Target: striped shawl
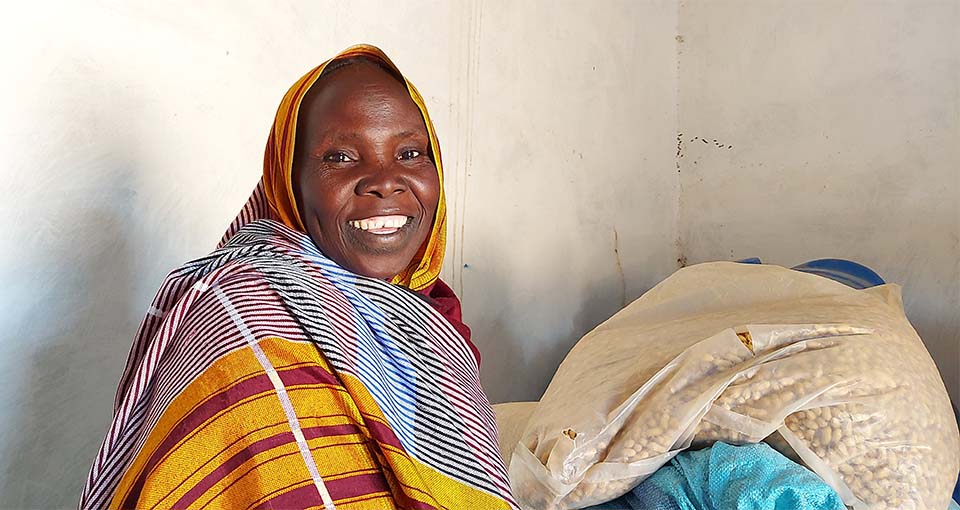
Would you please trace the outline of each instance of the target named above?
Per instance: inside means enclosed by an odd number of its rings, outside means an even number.
[[[114,418],[93,466],[80,502],[80,508],[175,508],[472,509],[516,508],[496,445],[496,427],[490,406],[480,387],[476,361],[462,338],[440,315],[409,289],[348,273],[323,256],[307,236],[269,219],[241,222],[242,226],[215,252],[173,271],[165,280],[137,334],[118,390]]]

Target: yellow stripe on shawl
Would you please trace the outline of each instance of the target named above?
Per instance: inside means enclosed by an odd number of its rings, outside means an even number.
[[[249,347],[225,355],[191,383],[174,399],[152,429],[118,485],[109,508],[120,509],[147,468],[148,461],[184,420],[203,405],[220,400],[219,410],[195,425],[150,470],[134,504],[137,509],[170,508],[225,463],[251,445],[289,431],[286,415],[272,387],[253,392],[241,399],[226,398],[223,393],[266,373]],[[302,428],[353,425],[357,431],[311,438],[307,441],[322,479],[331,483],[341,478],[369,473],[383,473],[391,492],[382,491],[334,501],[339,510],[385,510],[419,501],[441,509],[481,508],[490,510],[507,508],[505,501],[456,481],[412,457],[396,446],[375,440],[365,419],[390,426],[370,393],[356,377],[342,373],[337,375],[343,386],[316,382],[284,386]],[[290,491],[313,483],[294,442],[288,442],[254,453],[197,496],[190,508],[245,508],[253,501]],[[333,373],[331,367],[313,343],[295,342],[273,337],[260,340],[258,344],[282,378],[284,371],[314,367]]]
[[[380,49],[370,45],[355,45],[306,73],[286,93],[278,109],[265,151],[263,181],[268,203],[282,222],[289,227],[306,232],[299,216],[292,181],[294,146],[299,108],[304,96],[316,82],[327,65],[336,60],[356,56],[368,56],[379,60],[402,76],[394,64]],[[428,113],[424,100],[413,84],[404,78],[409,94],[421,112],[428,132],[433,160],[436,165],[440,183],[439,200],[431,233],[407,268],[392,279],[393,283],[416,290],[426,288],[438,278],[444,257],[446,237],[446,213],[441,156],[435,129]]]
[[[209,475],[248,446],[290,430],[285,413],[272,387],[235,401],[224,402],[222,409],[194,426],[149,472],[136,500],[136,509],[169,508]],[[302,428],[322,426],[355,425],[358,432],[312,438],[306,443],[314,454],[320,474],[327,482],[349,475],[381,472],[378,460],[370,453],[368,433],[357,410],[348,404],[350,397],[340,385],[310,384],[287,387],[287,394],[295,408]],[[121,508],[137,480],[143,476],[148,461],[182,421],[198,408],[214,399],[224,399],[223,392],[255,377],[267,375],[249,347],[226,355],[194,381],[171,403],[150,432],[144,445],[119,483],[110,508]],[[197,498],[189,507],[242,508],[253,498],[292,490],[305,483],[312,484],[311,476],[303,462],[296,459],[301,455],[295,442],[287,442],[252,455]],[[278,372],[313,366],[329,371],[330,367],[312,344],[288,342],[278,338],[268,338],[259,343],[269,357],[271,352],[284,353],[271,359]],[[362,510],[392,508],[393,495],[386,492],[365,495],[361,502],[336,501],[338,508]]]

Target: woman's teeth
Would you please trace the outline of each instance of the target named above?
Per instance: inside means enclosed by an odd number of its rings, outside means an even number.
[[[396,215],[389,216],[377,216],[359,220],[352,220],[348,223],[355,228],[375,234],[387,234],[394,233],[405,225],[408,220],[408,216]]]

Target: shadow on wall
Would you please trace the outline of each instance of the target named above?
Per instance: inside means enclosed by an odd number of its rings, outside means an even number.
[[[38,153],[35,167],[23,179],[39,189],[40,203],[31,203],[29,212],[22,217],[31,219],[29,234],[13,249],[18,266],[4,268],[6,289],[0,296],[10,301],[2,321],[9,337],[2,349],[9,355],[0,360],[5,383],[0,388],[0,403],[7,403],[0,416],[0,508],[75,508],[90,466],[112,416],[113,395],[144,305],[135,294],[138,263],[143,247],[135,245],[137,213],[136,171],[127,132],[120,128],[131,114],[121,111],[97,111],[92,107],[59,109],[70,117],[48,119],[49,136],[59,144],[46,159]],[[98,121],[116,123],[111,136],[94,129],[80,132]],[[66,104],[74,98],[56,98]]]
[[[472,303],[482,300],[488,302],[482,307],[489,314],[481,316],[467,314],[468,325],[473,329],[474,340],[483,355],[481,377],[484,390],[492,403],[538,400],[566,355],[581,337],[614,314],[636,296],[625,296],[624,283],[617,270],[590,273],[589,279],[567,278],[567,285],[557,285],[559,295],[543,295],[538,288],[528,288],[510,273],[517,269],[498,264],[496,254],[491,253],[487,263],[496,269],[470,266],[469,271],[477,271],[483,279],[482,294],[470,292],[473,288],[468,281],[463,295],[465,312],[470,312]],[[486,236],[487,232],[476,229],[473,241],[488,248],[503,245],[502,239]],[[566,248],[559,245],[551,248],[543,248],[544,253],[564,254]],[[567,267],[567,261],[560,260],[558,266]]]
[[[69,274],[58,274],[43,282],[42,296],[19,318],[20,323],[13,326],[27,354],[21,361],[24,376],[11,381],[15,387],[7,390],[14,394],[13,418],[6,441],[13,451],[5,456],[0,497],[0,508],[48,508],[75,507],[87,472],[112,414],[112,395],[102,394],[114,389],[136,325],[131,319],[131,286],[134,264],[128,210],[123,201],[105,209],[83,207],[84,197],[74,196],[66,210],[83,211],[69,217],[74,235],[64,237],[50,250],[63,258],[43,261],[47,271],[54,272],[68,268]],[[124,187],[124,183],[113,181],[106,188]]]
[[[481,352],[481,383],[484,391],[490,401],[494,403],[505,401],[514,396],[511,389],[522,384],[528,377],[529,370],[525,362],[525,350],[523,346],[525,340],[513,324],[511,312],[514,307],[511,293],[510,275],[503,271],[491,271],[475,265],[461,270],[473,272],[482,272],[484,293],[478,296],[469,294],[469,280],[466,288],[459,284],[457,292],[462,302],[464,320],[471,329],[472,340]],[[485,305],[488,315],[477,316],[473,314],[471,305],[475,299],[491,301]],[[455,270],[449,284],[453,285],[460,271]],[[499,253],[491,253],[491,259],[499,258]],[[490,243],[485,246],[496,247],[500,244]]]
[[[0,492],[0,508],[48,508],[75,507],[86,475],[112,413],[111,400],[103,392],[115,387],[135,324],[128,320],[131,297],[126,288],[132,278],[133,252],[129,245],[129,227],[122,216],[105,211],[87,211],[71,218],[71,222],[98,233],[84,240],[65,238],[53,250],[71,257],[49,263],[55,268],[70,268],[71,274],[45,284],[45,299],[36,301],[13,328],[21,332],[19,340],[26,343],[27,358],[21,360],[24,376],[13,381],[14,414],[6,441],[13,449],[6,457]]]

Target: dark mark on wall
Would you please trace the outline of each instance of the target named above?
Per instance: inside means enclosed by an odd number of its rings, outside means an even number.
[[[683,140],[682,142],[683,133],[677,133],[677,150],[675,160],[676,165],[677,173],[681,172],[679,159],[683,157]]]
[[[721,149],[725,149],[729,150],[733,148],[733,144],[727,144],[719,142],[718,139],[712,139],[713,145]],[[698,135],[689,139],[688,142],[693,142],[698,140],[704,143],[709,145],[711,142],[706,138],[700,138]],[[682,155],[678,156],[682,158]],[[682,133],[679,135],[682,136]]]
[[[682,171],[680,164],[680,160],[685,157],[684,150],[684,138],[683,140],[684,133],[678,131],[677,136],[677,149],[675,157],[675,164],[678,174]],[[733,149],[733,145],[731,144],[720,143],[718,139],[712,139],[715,147],[729,150]],[[687,142],[693,142],[699,140],[708,145],[711,143],[708,138],[700,138],[699,136],[695,136],[688,139]],[[698,165],[698,160],[694,159],[693,164]]]

